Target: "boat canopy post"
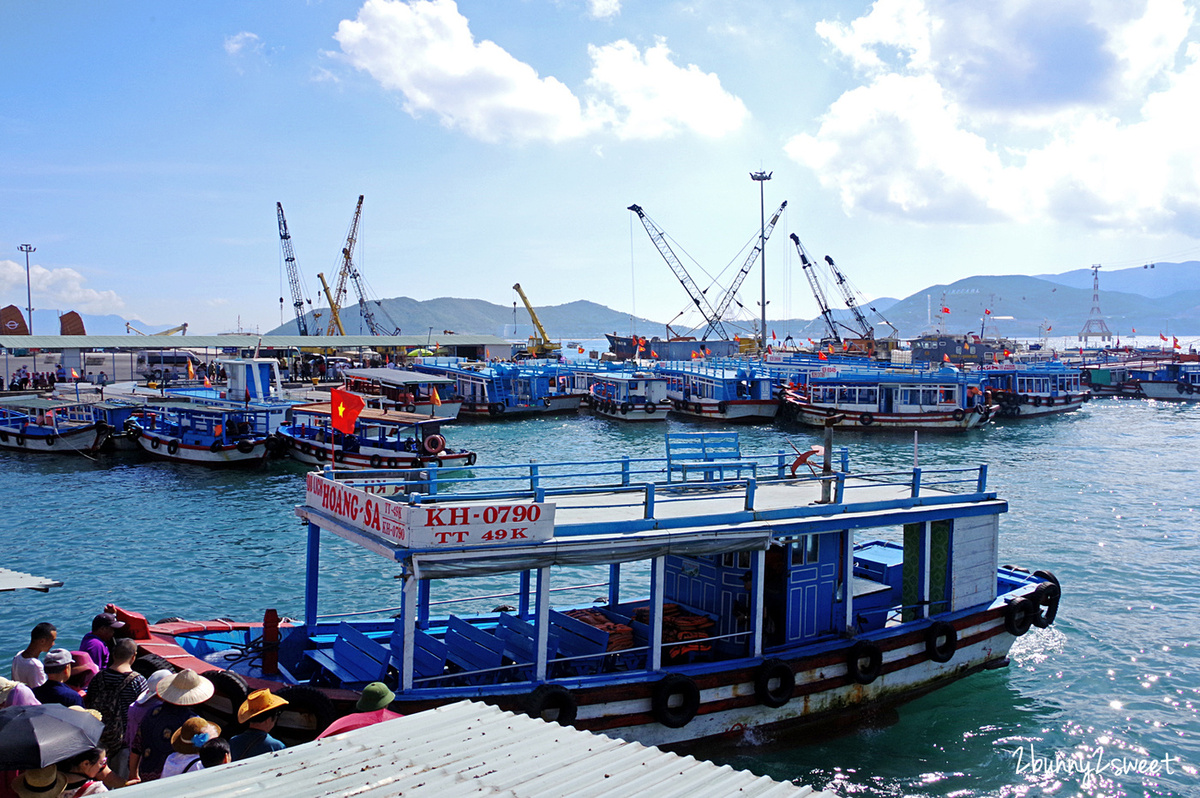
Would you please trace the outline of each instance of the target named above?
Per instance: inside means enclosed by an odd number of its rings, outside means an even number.
[[[428,581],[419,580],[416,575],[414,563],[413,570],[405,573],[403,577],[402,600],[403,634],[404,643],[401,666],[401,686],[404,691],[413,689],[416,621],[418,603],[423,607],[427,606],[427,601],[418,600],[418,594],[423,592],[427,593]]]
[[[317,626],[320,541],[320,527],[310,520],[308,527],[306,558],[305,603],[305,623],[310,632]]]
[[[651,672],[661,670],[662,650],[662,627],[665,584],[665,557],[660,556],[654,558],[651,563],[651,593],[648,622],[650,631],[650,646],[648,668]]]
[[[540,682],[545,681],[548,668],[548,656],[550,593],[550,569],[548,565],[537,570],[536,593],[536,616],[535,620],[536,640],[536,680]],[[523,579],[528,580],[528,570],[523,575]]]
[[[431,584],[429,580],[417,580],[419,584],[417,588],[419,595],[417,603],[419,610],[419,615],[418,620],[421,628],[425,629],[429,627],[430,597],[430,592]]]
[[[609,566],[608,602],[611,607],[620,604],[620,564],[614,563]]]
[[[528,569],[520,573],[520,592],[518,604],[518,613],[520,618],[528,618],[530,611],[529,605],[531,582],[531,573]]]
[[[919,569],[918,567],[919,581],[920,605],[917,610],[917,617],[928,617],[932,615],[930,602],[931,598],[930,579],[932,532],[930,523],[926,522],[920,524]]]
[[[844,628],[850,637],[854,637],[857,633],[857,626],[854,619],[853,597],[854,593],[854,530],[849,529],[841,531],[841,548],[844,553],[844,560],[842,564],[842,581],[844,593]]]
[[[752,552],[751,567],[752,574],[751,619],[751,655],[755,657],[761,657],[763,646],[764,605],[764,584],[766,573],[765,563],[766,559],[766,549],[759,549]]]

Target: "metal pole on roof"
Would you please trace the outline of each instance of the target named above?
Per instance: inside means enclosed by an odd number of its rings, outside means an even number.
[[[761,311],[760,344],[760,352],[765,352],[766,346],[766,278],[765,255],[765,226],[764,183],[771,179],[773,172],[758,171],[750,173],[751,179],[759,183],[760,189],[760,267],[762,271],[761,294],[760,307]]]

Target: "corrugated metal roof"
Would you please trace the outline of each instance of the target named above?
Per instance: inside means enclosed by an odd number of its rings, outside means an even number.
[[[53,587],[60,587],[64,584],[60,581],[32,575],[0,567],[0,593],[22,589],[31,589],[46,592]]]
[[[462,796],[510,796],[514,798],[611,797],[697,798],[738,796],[836,798],[831,794],[710,763],[504,711],[481,703],[463,701],[233,764],[121,789],[128,798],[164,797],[221,798],[244,795],[310,798],[322,796],[458,798]]]
[[[26,336],[0,335],[0,347],[11,349],[40,349],[47,350],[104,348],[109,349],[169,349],[182,348],[195,349],[232,347],[247,348],[258,346],[278,348],[298,347],[305,348],[330,348],[343,349],[361,347],[383,348],[390,347],[424,347],[434,342],[447,346],[509,346],[510,342],[497,336],[459,334],[434,336],[431,342],[428,335],[375,336],[366,335],[332,336],[266,335],[232,335],[145,336],[115,335],[95,335],[73,336],[46,335]]]

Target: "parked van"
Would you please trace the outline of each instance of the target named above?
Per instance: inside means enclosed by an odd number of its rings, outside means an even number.
[[[144,351],[137,354],[135,370],[137,374],[146,379],[160,380],[164,375],[169,373],[175,378],[186,378],[189,361],[194,371],[198,368],[201,361],[194,355],[189,352],[176,350],[168,351]]]

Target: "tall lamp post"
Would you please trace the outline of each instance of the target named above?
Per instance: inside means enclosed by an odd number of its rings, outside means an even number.
[[[30,269],[29,255],[37,249],[29,244],[23,244],[18,247],[19,251],[25,253],[27,277],[27,308],[29,335],[33,336],[33,326],[31,298]]]
[[[773,172],[758,171],[750,173],[750,177],[760,185],[760,262],[762,270],[761,305],[761,330],[760,352],[765,352],[766,346],[766,279],[765,256],[765,217],[764,194],[764,183],[772,177]]]

